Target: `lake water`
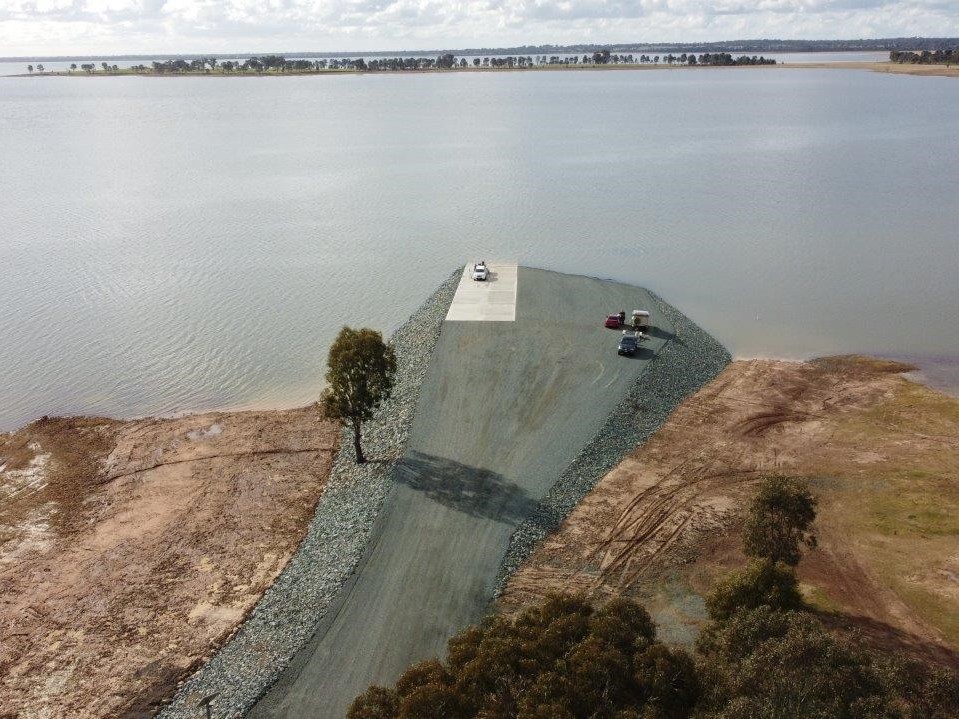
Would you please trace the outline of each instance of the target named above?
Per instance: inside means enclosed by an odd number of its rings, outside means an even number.
[[[330,340],[343,323],[393,330],[456,265],[472,258],[500,259],[643,284],[665,295],[741,356],[805,356],[858,351],[910,356],[940,372],[959,356],[959,199],[958,81],[953,80],[833,70],[717,69],[696,71],[237,78],[0,78],[0,429],[9,429],[42,414],[93,413],[127,416],[225,407],[287,405],[312,400],[319,390]]]

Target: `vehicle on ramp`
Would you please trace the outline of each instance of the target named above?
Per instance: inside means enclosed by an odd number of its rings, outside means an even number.
[[[624,332],[618,344],[617,353],[622,356],[635,356],[637,352],[639,339],[635,334],[629,334]]]
[[[474,264],[472,271],[472,279],[478,281],[486,281],[489,277],[489,269],[485,262],[481,261],[481,262]]]
[[[372,684],[391,685],[412,662],[444,655],[449,637],[482,618],[492,597],[500,567],[514,530],[535,513],[539,502],[581,450],[596,437],[604,423],[670,336],[671,324],[655,309],[655,325],[664,329],[644,345],[649,349],[632,362],[623,362],[609,352],[609,335],[595,318],[609,306],[657,306],[644,289],[613,282],[521,267],[516,270],[515,320],[449,319],[490,316],[484,312],[468,313],[451,306],[421,390],[406,452],[393,473],[394,484],[376,521],[373,538],[365,556],[312,637],[249,716],[255,718],[342,719],[354,697]],[[513,318],[513,308],[509,308],[495,318]],[[473,282],[466,271],[460,284]]]

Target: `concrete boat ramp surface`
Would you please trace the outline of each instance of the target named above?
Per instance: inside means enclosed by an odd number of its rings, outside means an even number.
[[[493,265],[489,283],[473,282],[465,272],[446,319],[421,392],[405,456],[394,471],[394,485],[379,516],[367,554],[319,627],[278,681],[248,715],[257,719],[343,719],[352,700],[371,684],[391,685],[409,664],[429,657],[444,657],[447,638],[484,616],[510,536],[577,454],[595,436],[604,421],[673,332],[671,326],[645,290],[623,284],[515,266]],[[615,351],[620,332],[602,327],[606,313],[648,309],[656,329],[635,358],[619,357]]]

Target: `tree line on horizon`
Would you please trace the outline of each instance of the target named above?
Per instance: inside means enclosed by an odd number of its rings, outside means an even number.
[[[959,37],[901,37],[891,38],[821,40],[745,39],[721,41],[688,43],[585,43],[565,45],[531,45],[508,47],[461,48],[454,50],[424,49],[405,51],[370,51],[362,53],[366,57],[387,58],[398,52],[403,56],[433,56],[450,53],[460,56],[488,56],[492,57],[549,55],[554,54],[582,55],[605,50],[618,54],[643,54],[664,56],[669,53],[705,53],[724,52],[737,55],[776,52],[842,52],[851,51],[912,52],[950,50],[959,47]],[[282,55],[295,55],[303,59],[334,58],[336,53],[303,51],[278,53]],[[121,60],[146,60],[150,55],[114,55],[106,59]],[[191,61],[198,56],[187,53],[166,55],[166,57]],[[0,62],[28,61],[30,57],[6,56],[0,58]],[[66,61],[70,56],[50,56],[33,59],[43,61]],[[79,61],[92,59],[88,57],[78,57]]]
[[[71,63],[69,69],[72,72],[77,71],[79,69],[89,74],[95,73],[97,67],[95,63],[83,63],[79,65],[76,63]],[[119,72],[119,67],[115,64],[111,65],[106,62],[101,62],[101,69],[107,73],[111,72],[115,73]],[[36,68],[31,64],[27,66],[28,72],[32,74],[35,70],[40,73],[46,72],[43,64],[37,64]]]
[[[949,49],[938,49],[933,51],[925,50],[920,52],[908,51],[891,51],[889,54],[890,61],[901,64],[959,64],[959,46]]]
[[[209,74],[218,70],[223,74],[276,72],[281,73],[306,73],[336,70],[376,72],[383,71],[416,71],[444,69],[491,68],[504,69],[558,66],[648,65],[731,66],[776,64],[776,60],[762,56],[734,56],[729,53],[721,53],[647,55],[619,54],[604,50],[580,56],[535,55],[495,57],[490,56],[467,58],[445,53],[435,57],[380,57],[376,58],[288,59],[281,55],[254,56],[244,60],[219,60],[213,56],[189,59],[178,58],[131,66],[130,71],[139,74]],[[120,73],[120,67],[102,61],[100,69],[105,73]],[[94,63],[80,64],[79,69],[90,74],[98,70]],[[73,62],[69,70],[76,71],[78,66]],[[38,70],[43,73],[43,65],[38,65]],[[34,68],[31,64],[28,68],[32,74]]]
[[[565,45],[533,45],[506,47],[461,48],[456,53],[463,55],[495,55],[557,53],[568,54],[590,53],[605,50],[615,53],[682,53],[727,52],[731,53],[808,52],[884,51],[900,50],[907,51],[933,50],[954,47],[959,39],[954,37],[901,37],[891,38],[821,40],[770,39],[742,39],[706,42],[650,43],[585,43]]]

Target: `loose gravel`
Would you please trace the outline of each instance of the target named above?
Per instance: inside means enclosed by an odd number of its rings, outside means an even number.
[[[536,545],[554,531],[602,477],[638,445],[649,439],[663,424],[676,407],[688,396],[716,377],[732,360],[725,348],[686,316],[654,293],[649,293],[673,326],[674,334],[636,382],[593,439],[575,458],[540,502],[532,517],[520,524],[512,536],[498,576],[494,598],[502,593],[509,578],[532,553]]]
[[[448,309],[463,270],[457,269],[390,339],[397,353],[397,370],[391,399],[383,405],[375,419],[364,426],[364,448],[368,456],[382,461],[358,465],[354,461],[351,430],[343,429],[341,448],[302,545],[238,630],[209,662],[183,684],[169,705],[159,711],[158,719],[197,719],[199,699],[217,692],[213,706],[216,719],[242,717],[274,683],[300,647],[306,643],[363,556],[371,536],[375,520],[388,493],[393,465],[403,455],[419,394]]]

